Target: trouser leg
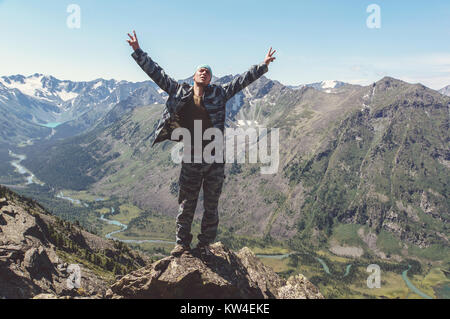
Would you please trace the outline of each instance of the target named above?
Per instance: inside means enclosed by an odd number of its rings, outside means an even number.
[[[224,178],[224,163],[213,163],[207,172],[205,172],[203,182],[204,206],[204,212],[201,224],[201,232],[198,236],[199,242],[206,245],[212,243],[216,237],[219,220],[218,211],[218,205],[219,199],[222,189]]]
[[[202,182],[202,178],[201,165],[193,163],[186,163],[182,162],[182,166],[179,181],[179,196],[178,201],[179,205],[179,209],[176,221],[176,244],[189,245],[192,239],[191,228],[192,223],[197,204],[198,197]]]

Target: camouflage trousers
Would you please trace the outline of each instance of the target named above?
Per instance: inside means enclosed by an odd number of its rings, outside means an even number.
[[[204,244],[209,244],[213,242],[217,234],[217,229],[219,221],[218,212],[218,204],[225,176],[224,173],[224,163],[188,163],[182,162],[182,164],[179,181],[179,196],[178,200],[179,206],[179,210],[176,221],[177,230],[176,235],[176,240],[177,244],[189,245],[192,240],[191,227],[198,200],[199,192],[203,183],[203,199],[204,211],[201,224],[201,232],[198,236],[199,243]]]

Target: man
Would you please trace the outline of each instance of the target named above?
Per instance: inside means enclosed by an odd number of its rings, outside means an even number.
[[[268,71],[268,65],[276,58],[272,56],[276,51],[270,48],[262,64],[252,66],[250,70],[224,85],[211,85],[212,71],[209,65],[200,65],[193,76],[194,86],[184,83],[180,84],[168,76],[160,66],[156,63],[140,48],[135,31],[133,31],[133,36],[128,33],[129,38],[127,41],[134,51],[132,56],[138,64],[161,89],[169,94],[165,108],[154,134],[152,146],[156,143],[166,140],[171,140],[171,132],[178,127],[187,128],[193,137],[195,121],[201,121],[203,133],[206,129],[211,127],[219,129],[224,133],[225,112],[225,103],[241,90],[256,80]],[[224,161],[208,163],[202,160],[192,162],[192,157],[190,161],[183,158],[179,182],[179,209],[177,220],[176,245],[170,254],[174,256],[179,256],[184,252],[190,250],[190,244],[192,240],[191,227],[200,189],[203,182],[204,204],[204,212],[201,224],[201,232],[198,236],[199,242],[195,250],[202,258],[207,259],[211,254],[208,247],[216,238],[218,223],[218,203],[224,179]],[[204,142],[199,154],[205,147]],[[195,150],[192,146],[192,156]]]

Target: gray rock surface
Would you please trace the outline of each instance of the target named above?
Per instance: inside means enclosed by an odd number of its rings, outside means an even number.
[[[267,299],[279,298],[286,299],[298,298],[303,299],[319,299],[323,297],[317,288],[301,275],[289,278],[287,282],[266,266],[246,247],[235,253],[226,247],[221,242],[211,245],[212,258],[206,263],[189,252],[184,253],[179,257],[167,257],[122,277],[106,292],[106,297],[115,299],[132,298],[195,299],[199,298],[230,299],[246,299],[250,298]]]
[[[70,275],[62,260],[58,257],[54,246],[47,237],[47,226],[39,214],[30,213],[20,205],[5,198],[0,198],[0,298],[16,299],[21,298],[31,298],[39,294],[46,294],[62,296],[77,296],[75,292],[67,287],[67,279]],[[82,281],[85,292],[95,294],[105,292],[107,284],[89,270],[82,267]]]

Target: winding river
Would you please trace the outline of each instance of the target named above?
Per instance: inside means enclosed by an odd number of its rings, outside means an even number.
[[[120,241],[126,243],[138,244],[145,243],[158,243],[175,244],[175,242],[156,239],[151,239],[135,240],[131,239],[127,240],[118,238],[113,236],[114,235],[124,231],[128,228],[128,225],[122,223],[118,221],[105,218],[103,213],[99,219],[104,222],[113,225],[121,227],[121,229],[113,231],[105,235],[105,238]],[[402,277],[404,281],[410,290],[422,297],[426,299],[434,299],[421,291],[411,283],[407,276],[407,272],[411,269],[411,265],[409,265],[408,269],[402,272]],[[292,253],[288,253],[286,254],[275,254],[271,255],[257,254],[256,256],[260,258],[283,259],[289,257]],[[323,269],[326,274],[331,275],[331,273],[328,266],[322,258],[315,257],[317,261],[321,264]],[[56,196],[68,200],[74,203],[81,204],[81,201],[66,196],[61,192]],[[343,277],[349,275],[352,264],[347,264]],[[114,213],[114,209],[115,208],[111,207],[111,213]],[[104,199],[98,198],[96,200],[102,200]]]
[[[99,218],[100,220],[109,224],[121,227],[121,229],[110,232],[105,235],[105,238],[115,240],[126,243],[134,244],[149,243],[159,243],[174,244],[176,242],[157,239],[144,239],[140,240],[128,239],[121,239],[114,236],[113,235],[117,234],[124,231],[128,228],[128,225],[122,223],[118,221],[105,218],[103,213]],[[83,204],[86,208],[90,206],[86,203],[82,203],[79,199],[74,199],[68,196],[64,196],[62,190],[56,197],[71,201],[73,203],[79,204]],[[94,201],[100,201],[105,200],[102,198],[98,198]],[[111,213],[114,214],[114,207],[111,207]]]
[[[106,238],[120,241],[126,243],[140,244],[143,243],[158,243],[175,244],[175,242],[156,239],[145,239],[139,240],[127,239],[122,239],[112,236],[115,234],[125,231],[128,227],[128,225],[122,223],[116,220],[105,219],[103,213],[99,219],[109,224],[121,227],[121,229],[111,232],[105,235]],[[111,208],[113,213],[114,208]]]
[[[433,298],[420,291],[420,290],[411,283],[407,276],[407,272],[411,269],[411,265],[408,265],[408,269],[402,272],[402,277],[408,287],[414,292],[422,297],[426,299],[433,299]]]
[[[279,259],[283,259],[290,256],[290,255],[294,253],[290,253],[286,254],[278,254],[272,255],[260,254],[256,254],[257,257],[262,258]]]
[[[331,274],[329,270],[329,267],[327,265],[321,258],[317,257],[316,258],[322,266],[326,274],[332,275]]]
[[[331,275],[329,268],[327,265],[321,258],[317,257],[316,258],[322,266],[322,267],[327,274]],[[352,264],[347,264],[346,267],[343,277],[345,277],[349,274]]]
[[[422,297],[426,299],[434,299],[421,291],[411,283],[411,282],[407,276],[407,272],[411,269],[411,265],[408,265],[408,269],[404,270],[402,273],[402,278],[410,290]],[[288,257],[294,253],[288,253],[290,254],[268,255],[255,255],[258,257],[263,258],[267,258],[282,259]],[[323,259],[319,258],[320,257],[315,257],[316,259],[321,265],[323,269],[326,274],[331,275],[331,273],[328,266]],[[349,274],[352,264],[348,264],[346,267],[343,277],[345,277]]]
[[[140,240],[128,239],[122,239],[112,236],[124,231],[128,228],[128,225],[122,223],[116,220],[111,220],[104,217],[103,213],[99,219],[109,224],[121,227],[121,229],[113,231],[105,235],[105,238],[133,244],[150,243],[158,243],[175,244],[175,242],[156,239],[144,239]],[[37,179],[33,173],[19,163],[25,159],[26,159],[26,155],[16,154],[9,150],[9,155],[18,159],[11,161],[11,163],[20,174],[27,174],[27,185],[33,183],[41,185],[45,184]],[[408,278],[406,273],[410,270],[411,266],[410,264],[408,268],[402,272],[402,277],[408,288],[412,290],[413,292],[426,299],[434,299],[418,289],[418,288],[414,286]],[[82,204],[86,207],[90,207],[87,203],[83,203],[79,200],[64,195],[62,191],[56,195],[56,197],[71,201],[73,203]],[[265,258],[281,259],[289,257],[292,253],[288,254],[268,255],[257,254],[256,257]],[[316,258],[323,268],[325,273],[331,275],[329,268],[325,262],[317,256]],[[343,277],[346,277],[349,273],[352,265],[348,264]],[[111,206],[111,213],[114,213],[114,208]],[[97,198],[96,201],[103,200],[102,198]]]
[[[26,155],[16,154],[9,150],[9,156],[17,158],[17,159],[10,162],[16,169],[19,174],[26,175],[30,175],[26,177],[27,181],[26,185],[34,183],[41,185],[41,186],[45,184],[37,179],[34,174],[22,165],[19,163],[25,159],[26,159]]]

